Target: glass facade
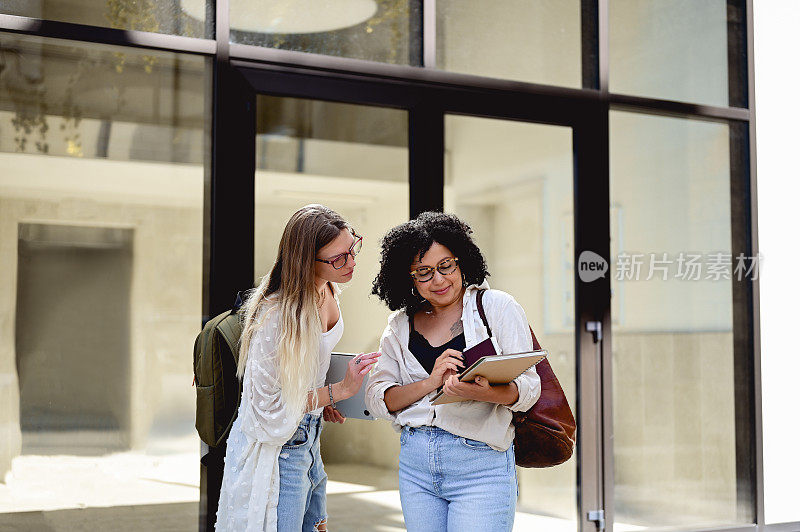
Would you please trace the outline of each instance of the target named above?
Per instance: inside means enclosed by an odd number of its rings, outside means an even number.
[[[19,35],[0,34],[0,47],[4,68],[0,83],[0,229],[2,250],[1,351],[0,463],[7,482],[0,484],[0,522],[6,525],[8,513],[87,507],[172,504],[182,519],[197,520],[199,449],[194,424],[192,369],[187,360],[201,317],[203,230],[204,58],[173,53],[139,50]]]
[[[519,470],[516,527],[522,530],[595,530],[590,512],[605,509],[607,530],[735,530],[765,523],[756,503],[764,495],[770,524],[795,518],[786,489],[764,487],[781,464],[755,454],[762,427],[752,413],[759,400],[757,284],[735,284],[736,253],[753,253],[751,157],[749,94],[748,2],[712,0],[674,2],[545,0],[496,4],[443,0],[317,0],[311,9],[292,2],[177,0],[39,0],[0,3],[0,287],[0,528],[38,530],[51,523],[89,529],[212,529],[220,471],[197,440],[190,354],[202,321],[227,309],[234,296],[224,287],[256,281],[271,268],[283,226],[290,214],[305,203],[323,203],[338,211],[365,237],[357,275],[341,295],[346,331],[336,351],[358,352],[375,350],[389,312],[369,291],[378,265],[378,242],[388,229],[430,208],[454,212],[470,223],[488,262],[491,286],[511,293],[524,307],[577,416],[579,441],[573,458],[556,468]],[[397,486],[398,436],[386,422],[349,421],[323,430],[330,524],[336,528],[378,530],[404,527]],[[608,271],[590,281],[581,276],[580,254],[590,248],[608,263]],[[765,394],[765,447],[777,438],[776,395]],[[593,338],[586,326],[596,320],[610,327]]]

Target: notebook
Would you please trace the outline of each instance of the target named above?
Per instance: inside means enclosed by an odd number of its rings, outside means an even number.
[[[546,358],[549,353],[545,350],[535,350],[533,351],[503,355],[493,355],[483,356],[467,367],[459,376],[459,381],[473,382],[476,376],[480,375],[488,379],[490,384],[506,384]],[[468,400],[463,398],[448,396],[441,390],[431,399],[434,405],[453,403]],[[465,364],[468,359],[465,355]]]

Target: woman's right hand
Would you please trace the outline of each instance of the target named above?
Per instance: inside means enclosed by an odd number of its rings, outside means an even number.
[[[463,367],[463,354],[457,350],[451,349],[446,349],[436,360],[433,369],[428,380],[431,386],[435,389],[440,388],[450,375],[456,375]]]
[[[381,354],[380,352],[375,352],[371,353],[365,353],[352,357],[349,362],[345,376],[340,385],[347,398],[351,397],[357,393],[362,384],[364,376],[368,373]]]

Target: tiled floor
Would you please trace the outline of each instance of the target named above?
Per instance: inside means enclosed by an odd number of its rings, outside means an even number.
[[[0,531],[28,532],[107,531],[196,531],[198,522],[198,496],[199,478],[196,455],[192,453],[154,453],[127,452],[103,456],[33,455],[18,457],[14,463],[13,471],[0,486]],[[329,530],[344,531],[396,531],[404,529],[395,471],[373,467],[348,464],[327,464]],[[575,525],[565,521],[518,512],[514,529],[519,531],[574,532]]]

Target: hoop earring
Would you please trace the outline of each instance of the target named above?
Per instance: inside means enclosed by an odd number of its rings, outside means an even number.
[[[425,300],[422,297],[415,288],[416,287],[412,284],[411,288],[411,292],[413,297],[420,300]]]

